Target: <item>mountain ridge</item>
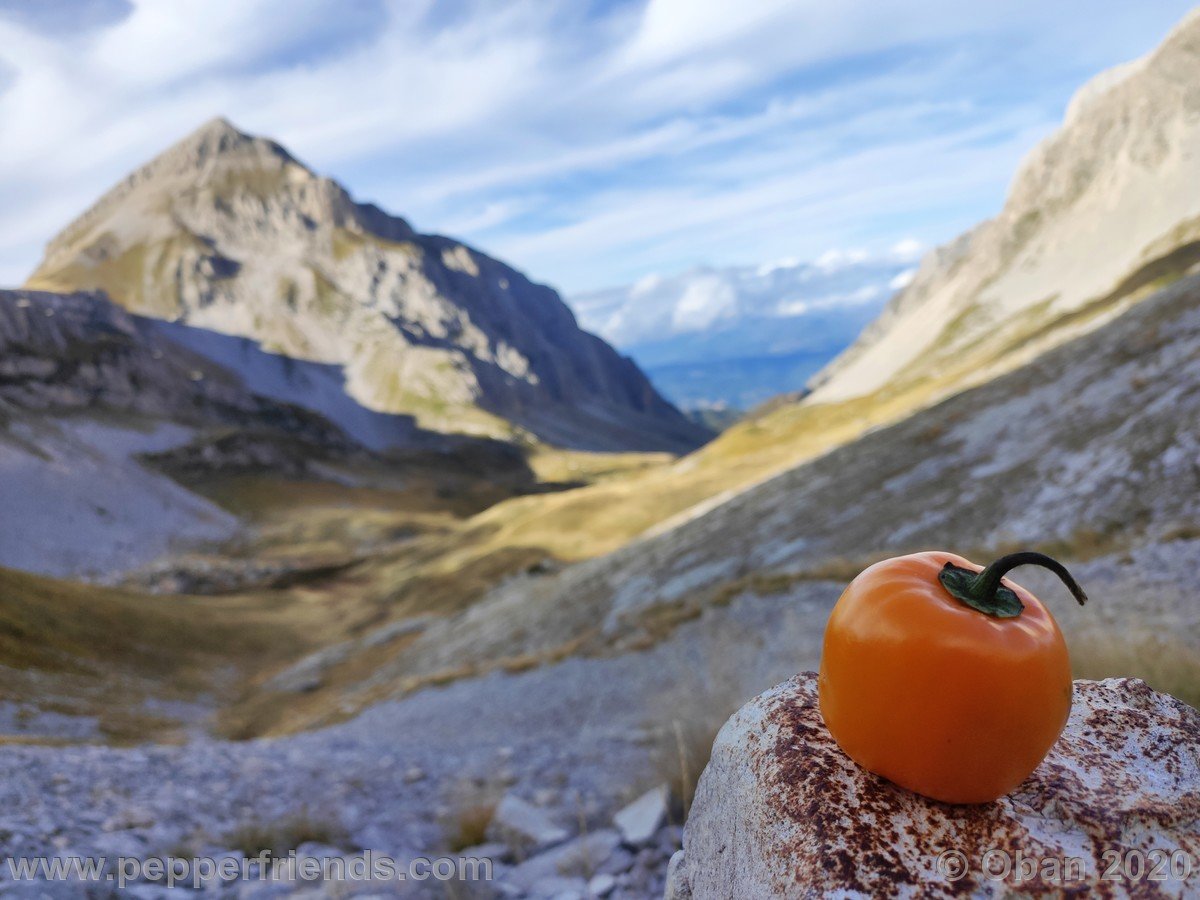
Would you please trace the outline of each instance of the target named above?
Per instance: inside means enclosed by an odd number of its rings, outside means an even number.
[[[48,244],[45,256],[26,286],[52,291],[101,290],[131,311],[256,340],[266,351],[343,367],[348,395],[375,412],[413,415],[423,428],[521,440],[531,438],[586,449],[690,450],[709,436],[660,397],[636,365],[582,329],[557,293],[489,256],[444,236],[419,234],[405,220],[355,200],[338,183],[307,168],[278,143],[241,132],[223,118],[210,121],[119,182]]]
[[[1098,313],[1085,327],[1108,321],[1121,307],[1098,308],[1131,275],[1200,237],[1200,197],[1192,178],[1200,147],[1200,15],[1188,15],[1157,48],[1143,58],[1098,75],[1077,92],[1059,129],[1036,146],[1021,162],[1001,212],[927,255],[910,285],[896,295],[878,319],[851,346],[812,380],[813,402],[835,402],[883,390],[895,391],[929,376],[950,360],[961,365],[969,356],[974,364],[958,385],[979,383],[1031,357],[1019,354],[1006,359],[1007,346],[1022,339],[1020,332],[1039,332],[1043,349],[1081,332],[1079,312],[1092,305]],[[1197,260],[1179,260],[1181,276]]]
[[[377,413],[349,402],[336,367],[269,354],[249,340],[132,314],[98,293],[61,294],[0,289],[0,477],[8,514],[22,526],[0,532],[0,566],[11,565],[50,575],[107,579],[124,570],[253,532],[253,517],[221,504],[205,486],[263,477],[298,494],[321,484],[400,497],[429,510],[476,510],[534,485],[524,450],[502,441],[424,431],[408,416]]]

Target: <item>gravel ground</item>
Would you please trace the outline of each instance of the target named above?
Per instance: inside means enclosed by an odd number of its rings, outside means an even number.
[[[594,878],[593,894],[620,897],[658,896],[678,830],[662,829],[649,846],[629,847],[607,840],[615,813],[640,793],[665,781],[673,787],[679,819],[680,779],[697,777],[713,732],[743,701],[799,671],[816,668],[825,618],[843,586],[835,582],[803,582],[784,593],[763,596],[747,593],[680,625],[652,649],[608,658],[573,659],[518,674],[496,673],[384,703],[341,725],[285,738],[236,743],[200,738],[183,745],[123,749],[92,745],[0,747],[0,846],[12,856],[213,856],[235,850],[251,826],[314,853],[366,849],[396,857],[438,856],[484,839],[471,833],[471,821],[509,792],[535,805],[571,837],[583,836],[603,845],[581,873],[544,875],[532,883],[510,848],[498,849],[497,882],[449,896],[586,897]],[[1193,586],[1197,541],[1178,541],[1084,564],[1076,572],[1092,593],[1095,605],[1065,616],[1069,640],[1090,612],[1109,627],[1120,626],[1118,595],[1162,627],[1168,612],[1177,637],[1195,636],[1196,621],[1177,603]],[[232,896],[357,893],[446,895],[444,886],[385,883],[349,885],[273,884],[211,885],[210,892]],[[0,895],[30,891],[0,870]],[[1140,585],[1158,597],[1163,609],[1127,593]],[[51,896],[80,896],[81,885],[51,885]],[[309,845],[332,842],[341,849],[325,851]],[[1135,577],[1153,570],[1159,581]],[[161,888],[143,884],[147,897]],[[679,742],[688,761],[679,764]]]
[[[278,833],[298,821],[321,824],[346,849],[368,849],[400,858],[445,854],[471,810],[511,792],[537,805],[572,836],[610,829],[614,812],[654,784],[680,779],[676,735],[686,727],[704,746],[729,712],[762,688],[815,663],[818,637],[839,585],[810,583],[794,594],[744,598],[681,627],[653,650],[604,659],[577,659],[519,674],[493,674],[378,705],[346,724],[285,738],[234,743],[201,738],[184,745],[124,749],[93,745],[0,747],[0,843],[8,856],[102,856],[215,855],[233,850],[240,831],[256,825]],[[649,847],[613,847],[600,862],[615,870],[608,896],[660,896],[667,861],[679,837],[667,827]],[[514,867],[500,866],[500,885],[474,892],[482,896],[587,896],[586,880],[552,878],[544,889],[501,890]],[[311,885],[211,887],[214,892],[242,896],[312,890]],[[22,891],[7,871],[0,871],[0,894]],[[357,886],[361,891],[397,893],[396,884]],[[79,896],[77,885],[60,885],[62,896]],[[693,781],[705,760],[689,762]]]

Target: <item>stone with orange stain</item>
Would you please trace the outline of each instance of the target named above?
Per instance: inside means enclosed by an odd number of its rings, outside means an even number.
[[[1172,897],[1200,896],[1200,712],[1134,678],[1076,682],[1073,710],[1065,732],[1035,773],[1009,795],[989,805],[953,806],[922,798],[861,769],[840,750],[822,723],[817,704],[816,675],[804,673],[764,693],[738,711],[720,731],[698,789],[687,826],[681,858],[673,861],[668,900],[741,897],[1011,897],[1015,896]]]

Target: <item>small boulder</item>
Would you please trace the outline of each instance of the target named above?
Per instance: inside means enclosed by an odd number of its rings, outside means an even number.
[[[491,822],[488,827],[487,836],[489,841],[501,841],[524,852],[532,852],[563,842],[569,835],[567,831],[554,823],[547,813],[509,792],[502,799],[496,808]]]
[[[142,829],[149,827],[155,824],[157,818],[154,812],[144,807],[136,806],[130,806],[121,809],[105,819],[101,827],[101,831],[108,832]]]
[[[522,890],[533,891],[537,886],[561,878],[589,879],[600,873],[600,868],[619,846],[620,839],[617,833],[611,830],[602,830],[586,834],[531,858],[512,869],[505,877],[505,882]]]
[[[464,858],[471,859],[488,859],[501,862],[507,862],[511,857],[511,849],[507,844],[499,842],[491,842],[468,847],[462,850],[460,855]]]
[[[589,897],[602,898],[606,897],[615,889],[617,884],[616,879],[613,875],[606,873],[601,873],[592,877],[587,884],[587,892]]]
[[[622,809],[614,817],[614,823],[619,831],[624,842],[635,847],[650,843],[666,818],[668,810],[669,787],[664,784],[650,790]]]
[[[745,705],[722,728],[699,784],[685,833],[683,853],[671,860],[668,900],[740,897],[1019,896],[1194,896],[1200,872],[1173,881],[1169,863],[1200,858],[1200,712],[1131,678],[1076,682],[1072,713],[1063,735],[1037,770],[1011,794],[991,804],[953,806],[925,799],[863,770],[839,750],[819,715],[815,674],[803,674],[774,688]],[[1166,879],[1148,882],[1149,865],[1166,853]]]

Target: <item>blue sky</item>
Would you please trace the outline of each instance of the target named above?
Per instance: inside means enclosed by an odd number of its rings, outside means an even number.
[[[34,267],[44,242],[122,175],[217,113],[250,132],[272,135],[310,165],[424,229],[460,237],[571,293],[703,265],[753,265],[781,258],[811,259],[831,250],[885,254],[901,240],[932,246],[998,210],[1020,156],[1057,124],[1074,89],[1097,71],[1151,50],[1191,4],[1169,0],[1135,3],[1100,0],[927,0],[611,0],[376,2],[370,0],[85,0],[49,3],[0,0],[0,284],[16,284]]]

